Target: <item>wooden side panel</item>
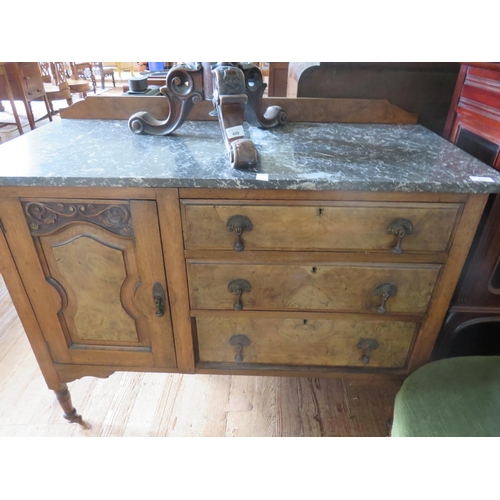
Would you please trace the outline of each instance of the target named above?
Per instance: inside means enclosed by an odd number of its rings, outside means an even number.
[[[405,252],[444,252],[448,250],[456,220],[461,208],[460,204],[405,204],[346,202],[310,202],[308,206],[301,206],[300,202],[260,205],[255,201],[252,205],[230,203],[222,201],[208,203],[197,200],[183,202],[185,249],[231,250],[236,240],[236,233],[228,231],[226,226],[229,219],[235,216],[245,216],[252,222],[252,231],[244,231],[241,236],[245,250],[359,250],[390,251],[397,243],[398,237],[387,232],[392,221],[399,219],[410,220],[413,226],[413,232],[405,237],[402,246]]]
[[[243,363],[279,365],[342,366],[400,368],[404,366],[416,326],[414,323],[353,320],[314,320],[243,318],[239,319],[231,318],[203,317],[197,320],[199,362],[236,363],[237,348],[229,343],[234,335],[246,335],[250,344],[242,348]],[[364,351],[357,346],[362,339],[371,339],[377,342],[377,347],[368,355],[369,361],[364,363],[361,359]]]
[[[71,358],[68,348],[68,344],[57,314],[61,307],[61,299],[54,287],[47,282],[37,253],[20,203],[18,199],[0,199],[0,211],[7,241],[24,286],[43,334],[45,340],[50,348],[50,353],[53,360],[62,363],[71,363]]]
[[[487,194],[470,195],[469,201],[466,205],[460,222],[458,226],[447,264],[436,288],[433,300],[428,311],[428,319],[421,327],[417,337],[410,362],[410,373],[430,360],[433,348],[454,292],[486,203],[488,198]]]
[[[376,313],[378,308],[382,303],[382,298],[374,294],[375,287],[384,283],[394,284],[397,288],[397,295],[388,299],[386,305],[388,313],[425,313],[441,268],[439,265],[380,265],[341,263],[328,263],[305,265],[291,265],[213,264],[189,262],[188,266],[191,288],[191,304],[193,309],[231,310],[237,299],[236,294],[229,291],[227,286],[234,280],[245,280],[250,284],[251,290],[242,294],[241,301],[244,310],[312,310],[353,311],[365,313]]]
[[[6,284],[11,298],[29,341],[41,371],[48,387],[53,390],[61,390],[61,383],[58,375],[52,363],[51,356],[34,312],[27,295],[6,241],[4,234],[0,231],[0,272]]]

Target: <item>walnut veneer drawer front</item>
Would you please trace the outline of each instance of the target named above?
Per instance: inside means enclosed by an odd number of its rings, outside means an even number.
[[[372,313],[425,313],[441,268],[439,265],[329,263],[320,265],[256,264],[251,265],[202,263],[188,261],[188,271],[192,309],[255,310],[320,310]]]
[[[330,250],[387,251],[396,248],[395,252],[443,252],[448,250],[454,227],[462,205],[453,203],[325,202],[290,203],[280,202],[243,202],[184,200],[183,208],[185,249],[191,250],[201,249],[220,250],[306,250],[319,251]]]
[[[197,321],[198,353],[200,362],[239,363],[281,365],[342,366],[400,368],[404,366],[417,324],[409,322],[361,321],[351,320],[314,320],[276,319],[199,317]]]

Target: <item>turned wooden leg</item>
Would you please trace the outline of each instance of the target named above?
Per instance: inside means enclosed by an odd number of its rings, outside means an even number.
[[[62,389],[54,391],[56,395],[57,399],[61,406],[64,412],[63,417],[71,423],[77,423],[86,429],[90,428],[90,424],[84,421],[81,415],[77,414],[77,412],[73,405],[71,400],[71,396],[66,384],[62,384]]]

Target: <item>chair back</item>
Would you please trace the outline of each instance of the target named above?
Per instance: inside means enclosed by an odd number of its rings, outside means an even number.
[[[40,67],[42,75],[42,80],[46,83],[50,83],[56,86],[61,90],[66,90],[70,88],[67,82],[66,72],[66,68],[65,63],[61,62],[39,62]]]
[[[52,63],[46,62],[39,62],[40,72],[41,70],[42,79],[44,83],[50,83],[54,84],[53,77],[52,77],[50,65]]]

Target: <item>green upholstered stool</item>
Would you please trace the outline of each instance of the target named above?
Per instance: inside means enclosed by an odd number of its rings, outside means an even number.
[[[396,397],[392,430],[392,437],[487,437],[500,436],[500,356],[470,356],[444,359],[430,363],[417,370],[406,379]]]

